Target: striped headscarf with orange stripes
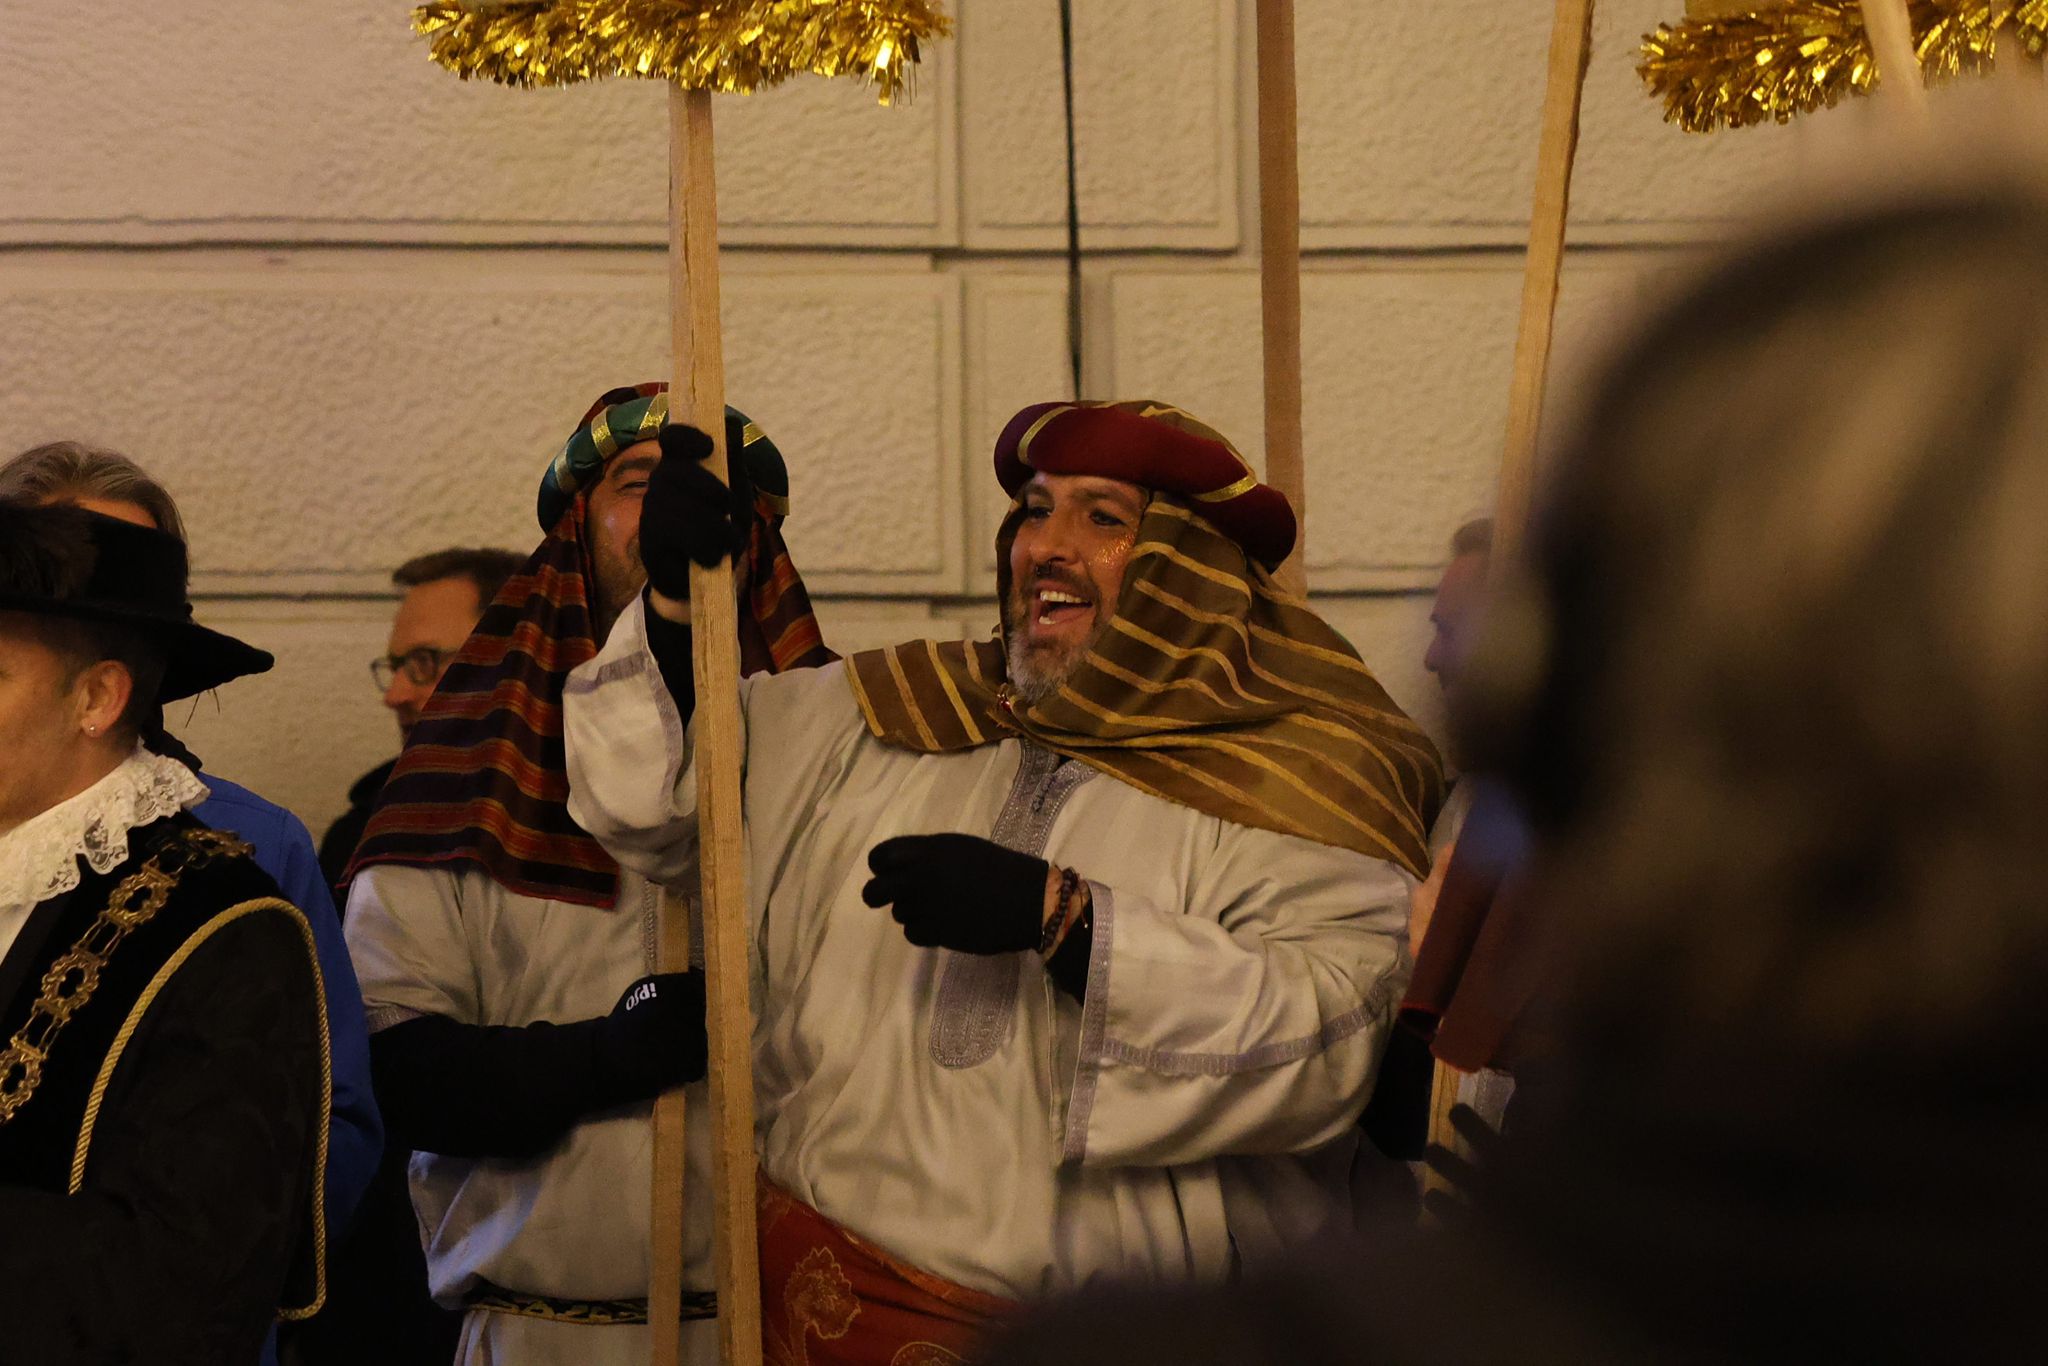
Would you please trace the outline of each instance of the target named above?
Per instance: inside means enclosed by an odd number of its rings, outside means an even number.
[[[1009,688],[1002,641],[917,642],[853,656],[848,674],[871,733],[888,743],[933,754],[963,750],[1013,737],[1026,738],[1158,797],[1242,825],[1285,833],[1392,861],[1421,878],[1428,870],[1427,833],[1444,791],[1441,761],[1427,734],[1394,703],[1347,642],[1302,601],[1277,586],[1268,569],[1286,558],[1296,533],[1292,510],[1217,433],[1176,408],[1142,402],[1039,405],[1018,414],[997,444],[997,475],[1014,497],[1035,470],[1119,478],[1150,490],[1113,618],[1055,694],[1029,705]],[[1001,602],[1009,602],[1008,553],[1023,511],[1019,502],[1003,522],[997,541]]]
[[[377,804],[348,875],[377,864],[476,868],[515,894],[607,907],[616,899],[617,865],[570,817],[561,702],[567,673],[598,653],[591,609],[595,582],[586,534],[589,488],[618,450],[653,437],[667,415],[665,385],[610,391],[593,407],[549,469],[539,502],[547,537],[495,597],[427,704]],[[728,409],[728,449],[746,460],[757,491],[747,550],[734,567],[743,672],[780,671],[830,662],[806,592],[780,533],[789,488],[780,453],[743,415]]]

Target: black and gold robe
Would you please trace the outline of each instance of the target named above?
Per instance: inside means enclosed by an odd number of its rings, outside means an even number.
[[[20,1366],[46,1362],[254,1363],[274,1316],[313,1308],[322,1293],[321,1182],[329,1101],[326,1020],[309,927],[237,841],[181,814],[130,832],[130,859],[105,875],[87,871],[76,889],[37,906],[0,963],[0,1358]]]

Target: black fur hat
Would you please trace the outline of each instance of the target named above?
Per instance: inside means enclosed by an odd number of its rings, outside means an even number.
[[[34,506],[0,500],[0,609],[129,626],[148,636],[164,653],[167,669],[156,701],[168,702],[209,690],[233,679],[271,669],[273,655],[194,622],[187,594],[188,570],[185,544],[170,534],[70,506]]]

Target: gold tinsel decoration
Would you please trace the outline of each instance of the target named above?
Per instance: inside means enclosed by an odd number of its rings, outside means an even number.
[[[1775,8],[1760,4],[1757,12],[1663,26],[1644,38],[1639,74],[1665,107],[1665,118],[1692,133],[1789,120],[1797,114],[1835,105],[1846,94],[1868,92],[1879,76],[1859,4],[1852,0],[1792,0]],[[1988,69],[2000,34],[2010,34],[2037,61],[2048,46],[2048,0],[1912,0],[1909,10],[1920,67],[1930,80]]]
[[[430,40],[432,60],[458,75],[522,87],[563,85],[612,77],[660,79],[722,93],[750,93],[800,74],[853,77],[873,84],[884,104],[906,95],[922,41],[949,33],[950,24],[937,0],[430,0],[413,11],[413,29]]]

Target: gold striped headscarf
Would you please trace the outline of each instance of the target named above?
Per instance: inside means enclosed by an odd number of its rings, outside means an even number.
[[[1155,491],[1142,517],[1116,613],[1059,692],[1032,706],[1016,698],[1007,684],[1003,643],[919,641],[855,655],[847,673],[872,734],[888,743],[931,754],[965,750],[1014,736],[1027,738],[1143,791],[1233,823],[1293,835],[1397,863],[1419,878],[1428,872],[1427,833],[1442,797],[1444,773],[1433,742],[1394,703],[1346,641],[1299,599],[1288,594],[1232,540],[1174,496]],[[997,537],[1004,604],[1008,599],[1007,551],[1021,514],[1014,506]]]

